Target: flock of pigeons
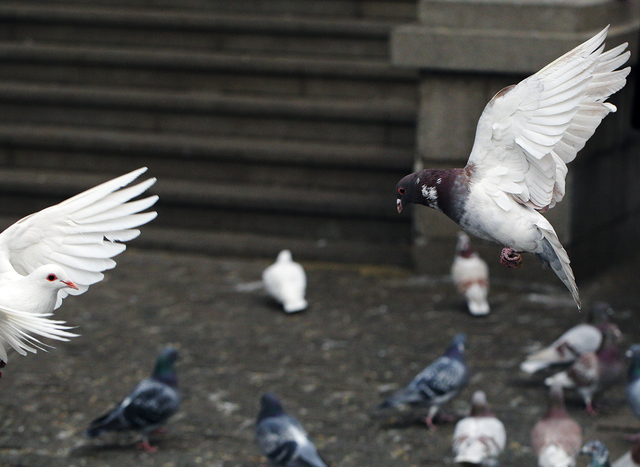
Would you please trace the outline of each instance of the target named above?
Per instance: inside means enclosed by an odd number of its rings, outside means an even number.
[[[604,52],[607,28],[528,78],[497,93],[483,111],[478,124],[475,141],[467,165],[459,169],[422,170],[406,176],[397,185],[397,211],[414,202],[442,211],[469,233],[504,246],[500,260],[506,267],[519,267],[523,252],[533,253],[563,281],[580,308],[580,299],[569,259],[551,224],[541,215],[564,197],[567,167],[607,114],[617,109],[605,100],[624,86],[631,68],[618,69],[629,59],[626,43]],[[112,258],[125,250],[125,243],[139,235],[138,227],[153,220],[157,213],[145,211],[157,202],[157,195],[138,199],[155,182],[153,178],[131,185],[147,168],[142,168],[95,187],[61,203],[21,219],[0,234],[0,368],[6,365],[8,346],[23,355],[43,348],[42,337],[66,341],[75,335],[65,323],[50,318],[66,296],[82,294],[116,264]],[[618,347],[621,333],[597,308],[592,323],[581,324],[568,331],[548,348],[528,357],[521,369],[531,373],[555,364],[571,364],[569,368],[545,380],[550,388],[548,412],[532,430],[532,445],[542,466],[573,466],[582,443],[580,427],[570,418],[564,407],[562,388],[577,388],[590,412],[594,412],[593,398],[620,380],[626,368]],[[144,380],[115,409],[93,421],[86,434],[96,437],[104,431],[139,430],[143,435],[142,447],[151,451],[147,435],[160,428],[178,408],[180,399],[174,367],[178,352],[168,347],[159,355],[152,377]],[[376,415],[424,409],[426,425],[432,426],[436,417],[445,419],[438,409],[454,397],[469,379],[465,359],[465,334],[456,335],[444,354],[376,409]],[[284,412],[278,399],[270,393],[262,397],[256,432],[257,443],[273,464],[288,466],[326,466],[300,424]],[[489,410],[484,392],[473,393],[471,415],[457,422],[453,443],[457,463],[489,465],[495,461],[507,442],[504,426]],[[488,314],[488,267],[471,248],[468,236],[461,232],[451,276],[475,316]],[[263,275],[264,288],[291,313],[306,308],[304,271],[285,249]],[[640,347],[631,347],[628,394],[633,411],[640,416]],[[598,442],[587,443],[581,451],[592,455],[592,465],[609,465],[607,449]],[[623,460],[617,462],[617,466],[640,464],[640,444]]]

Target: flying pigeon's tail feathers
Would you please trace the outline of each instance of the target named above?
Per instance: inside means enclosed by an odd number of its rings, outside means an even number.
[[[538,455],[538,465],[541,467],[573,467],[577,464],[575,458],[568,453],[562,447],[555,445],[549,445]]]
[[[86,431],[86,435],[91,438],[95,438],[105,432],[110,431],[116,431],[122,428],[122,425],[118,416],[117,417],[119,407],[109,412],[108,412],[92,421]]]
[[[16,350],[20,355],[26,355],[27,351],[35,353],[39,350],[44,350],[47,345],[41,342],[33,336],[33,334],[44,337],[61,341],[67,341],[72,337],[77,337],[78,335],[67,331],[72,327],[65,326],[63,321],[58,321],[49,319],[50,314],[37,314],[12,310],[3,307],[0,311],[0,357],[5,363],[7,360],[6,350],[3,345],[5,342]]]
[[[564,388],[571,388],[575,387],[574,380],[570,379],[566,371],[562,371],[546,378],[544,382],[548,387],[556,386],[560,386]]]
[[[476,283],[469,286],[465,292],[468,307],[471,314],[476,316],[487,315],[491,310],[486,298],[487,294],[486,286]]]
[[[573,272],[570,266],[570,261],[566,251],[560,242],[554,230],[549,223],[549,228],[539,227],[543,237],[541,244],[543,251],[537,254],[538,258],[545,264],[550,266],[571,293],[576,304],[579,310],[581,306],[578,290]]]

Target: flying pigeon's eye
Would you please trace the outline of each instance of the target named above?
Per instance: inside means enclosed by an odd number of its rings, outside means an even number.
[[[47,280],[51,282],[55,281],[57,278],[55,274],[50,274],[47,276]]]
[[[401,188],[403,187],[399,188],[398,187],[398,192],[402,197],[406,192],[405,188]]]

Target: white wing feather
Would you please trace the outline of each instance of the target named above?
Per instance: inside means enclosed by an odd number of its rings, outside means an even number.
[[[85,292],[89,286],[103,279],[103,271],[115,267],[116,263],[112,258],[127,248],[122,242],[136,238],[140,233],[135,227],[145,224],[156,217],[156,212],[141,212],[155,204],[157,195],[134,201],[130,201],[144,192],[155,183],[155,177],[121,190],[148,169],[142,168],[97,186],[60,203],[21,219],[0,234],[0,281],[10,281],[28,274],[40,266],[53,263],[62,266],[78,286],[78,290],[66,289],[59,291],[56,309],[69,293],[76,295]]]
[[[475,177],[483,178],[483,184],[496,203],[504,209],[509,210],[508,196],[520,203],[539,210],[550,209],[563,198],[565,191],[566,164],[572,161],[606,115],[616,110],[612,104],[604,102],[609,96],[622,88],[630,71],[629,67],[617,71],[629,58],[629,52],[625,52],[626,43],[603,53],[608,27],[595,36],[516,85],[502,90],[489,102],[479,120],[474,145],[467,165],[473,167]]]

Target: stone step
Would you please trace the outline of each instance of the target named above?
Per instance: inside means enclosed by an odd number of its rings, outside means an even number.
[[[161,177],[149,192],[159,195],[160,199],[155,208],[159,215],[152,225],[157,236],[148,240],[164,248],[172,244],[188,250],[204,238],[224,238],[223,245],[202,246],[196,249],[221,255],[225,250],[236,253],[246,249],[245,254],[250,255],[263,250],[264,256],[272,256],[275,248],[286,243],[304,245],[308,251],[300,258],[345,261],[336,255],[343,255],[351,248],[349,262],[366,262],[366,251],[372,248],[380,248],[380,252],[373,254],[382,261],[403,264],[407,261],[410,230],[408,219],[396,216],[393,196],[318,191],[299,188],[279,188],[237,184],[221,184]],[[4,169],[0,170],[0,203],[4,206],[3,217],[15,217],[12,221],[55,203],[108,179],[108,175],[88,172],[12,169]],[[256,244],[247,249],[247,244],[260,238],[264,245]],[[148,175],[156,175],[152,169]],[[315,251],[329,247],[322,252]]]
[[[102,45],[204,51],[307,56],[388,57],[388,37],[393,23],[386,21],[365,20],[352,18],[339,18],[219,13],[202,11],[165,11],[154,9],[126,9],[106,6],[55,4],[29,4],[3,1],[0,5],[0,40],[32,43]]]
[[[365,100],[326,99],[290,97],[223,96],[218,93],[145,90],[106,87],[0,82],[0,123],[54,125],[82,128],[123,129],[161,133],[172,133],[239,136],[334,142],[361,143],[369,145],[408,147],[414,146],[415,108],[412,102],[385,99]]]
[[[371,98],[416,101],[417,72],[394,68],[386,59],[307,58],[276,56],[242,55],[188,51],[152,50],[121,47],[90,47],[74,45],[36,44],[9,41],[0,43],[0,80],[5,81],[62,83],[134,88],[150,88],[173,89],[263,96],[278,95],[358,99]]]
[[[156,10],[208,12],[263,15],[282,15],[302,17],[312,16],[317,17],[362,18],[380,19],[407,22],[415,20],[417,11],[416,0],[326,0],[322,1],[314,0],[247,0],[239,1],[217,0],[155,0],[151,3],[147,0],[53,0],[43,1],[23,0],[20,4],[33,5],[75,5],[80,7],[97,6],[131,9],[136,8],[142,9],[149,8],[150,3]]]
[[[2,124],[0,128],[0,164],[6,166],[60,170],[70,167],[86,171],[102,170],[113,171],[114,167],[143,166],[153,167],[156,174],[192,179],[214,181],[236,180],[241,183],[300,186],[313,188],[361,191],[392,191],[398,179],[411,170],[413,158],[412,148],[385,147],[362,144],[347,144],[253,138],[211,137],[164,133],[85,129],[55,126],[18,125]]]

